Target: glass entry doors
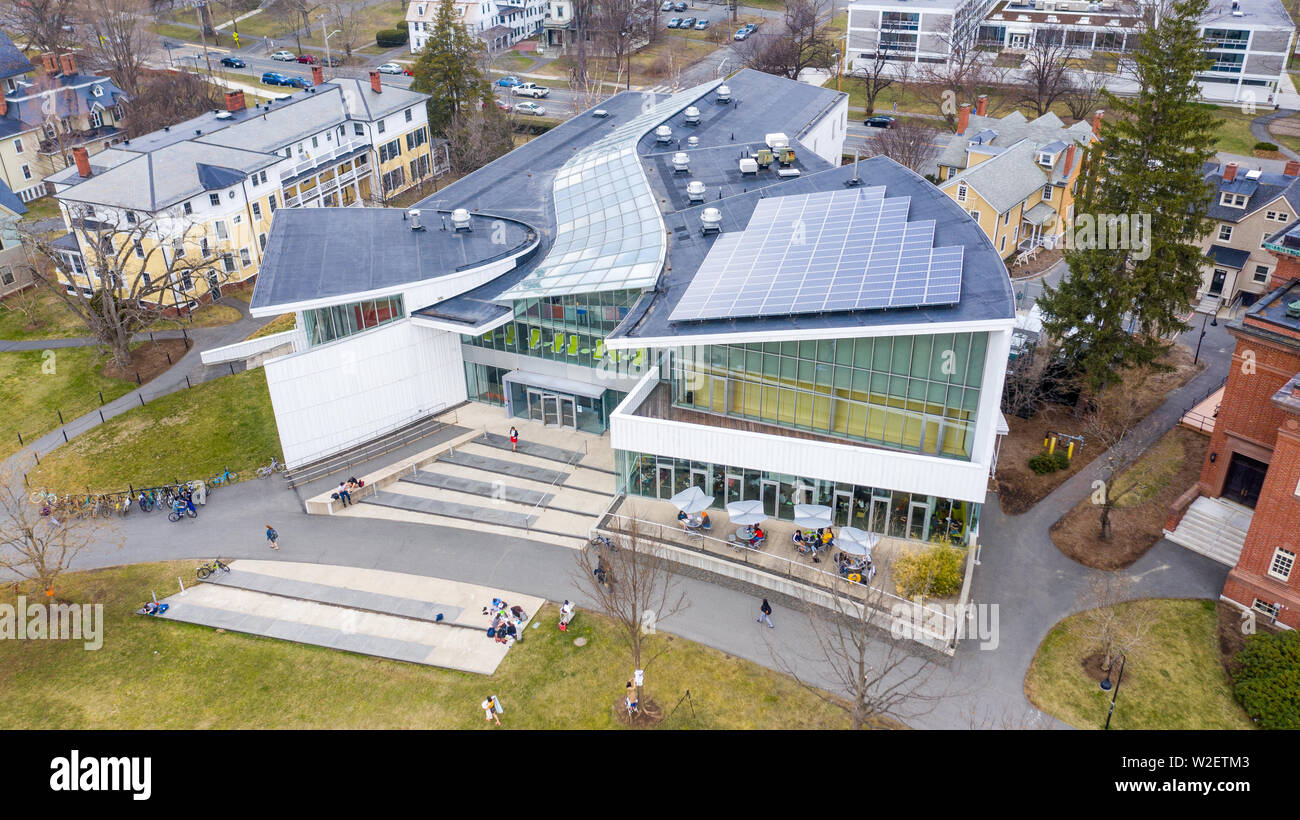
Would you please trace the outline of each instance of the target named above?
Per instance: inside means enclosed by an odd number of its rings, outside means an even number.
[[[566,427],[576,430],[576,416],[575,399],[571,396],[529,389],[527,394],[528,400],[528,419],[542,423],[546,426]]]

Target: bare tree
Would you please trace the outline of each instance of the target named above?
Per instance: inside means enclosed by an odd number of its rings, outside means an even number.
[[[338,28],[338,45],[342,47],[346,57],[351,58],[354,50],[362,44],[368,34],[365,17],[366,6],[361,3],[336,1],[329,4],[327,13],[332,21],[329,25]]]
[[[0,572],[32,582],[42,591],[53,590],[57,577],[67,570],[77,555],[105,531],[103,527],[97,527],[88,520],[70,516],[58,517],[41,505],[32,503],[23,487],[22,478],[8,469],[0,472]]]
[[[888,128],[878,129],[874,142],[868,142],[867,147],[873,147],[876,154],[885,156],[919,174],[929,173],[939,151],[937,143],[938,132],[924,125],[916,119],[903,117],[898,119]]]
[[[28,233],[23,236],[34,278],[50,286],[99,343],[111,352],[115,363],[124,367],[130,362],[132,339],[160,318],[164,307],[183,311],[203,267],[210,285],[214,277],[218,286],[230,278],[208,239],[202,233],[202,226],[181,216],[179,209],[156,216],[135,212],[130,219],[96,212],[76,205],[71,218],[73,233],[80,236],[83,253],[72,267],[52,238]],[[67,293],[66,285],[72,285],[73,293]]]
[[[139,81],[149,57],[157,46],[158,38],[148,27],[148,0],[84,0],[86,17],[84,46],[94,66],[109,73],[130,98],[139,92]]]
[[[23,318],[25,327],[30,328],[38,327],[40,323],[39,309],[44,290],[38,282],[33,285],[22,288],[0,299],[0,308],[19,315]]]
[[[322,7],[322,3],[317,0],[270,0],[267,7],[271,14],[284,21],[291,26],[298,53],[302,53],[301,38],[302,31],[310,28],[312,14]]]
[[[948,55],[946,62],[918,65],[919,82],[918,95],[935,106],[951,125],[955,124],[960,103],[969,101],[999,85],[1005,77],[978,48],[977,35],[983,21],[981,4],[969,0],[955,8],[947,26],[937,35]],[[997,107],[996,103],[987,113],[991,114]]]
[[[807,68],[830,69],[840,58],[834,37],[828,28],[835,8],[829,0],[790,0],[786,3],[781,25],[774,31],[759,31],[733,47],[746,67],[797,80],[802,71]]]
[[[1134,601],[1135,583],[1133,577],[1121,572],[1099,572],[1091,578],[1088,585],[1078,596],[1078,607],[1083,610],[1071,623],[1071,632],[1094,646],[1102,655],[1100,667],[1104,671],[1109,671],[1117,654],[1130,655],[1141,651],[1149,635],[1154,619],[1145,601]]]
[[[447,134],[452,172],[459,175],[466,174],[478,169],[513,149],[513,134],[510,117],[495,108],[495,104],[489,103],[485,109],[454,114]]]
[[[889,613],[892,606],[878,585],[862,586],[836,576],[829,591],[832,607],[819,607],[805,600],[801,604],[816,641],[812,654],[789,657],[769,646],[776,667],[826,703],[847,712],[853,728],[894,728],[895,722],[914,719],[930,712],[945,694],[929,688],[937,667],[920,644],[907,637],[893,637],[875,621]],[[813,679],[817,672],[823,673],[825,680]]]
[[[43,52],[57,52],[75,45],[75,34],[69,30],[77,20],[76,8],[78,0],[12,0],[0,4],[0,24],[25,41],[29,48]]]
[[[622,79],[630,87],[630,65],[625,67],[625,62],[630,62],[630,55],[638,45],[648,41],[655,6],[650,6],[646,0],[593,0],[589,29],[604,54],[613,59],[615,68],[615,83]]]
[[[1128,492],[1142,488],[1133,486],[1140,478],[1128,475],[1122,482],[1121,477],[1145,451],[1145,445],[1138,434],[1138,428],[1144,417],[1136,394],[1112,387],[1094,396],[1090,403],[1094,409],[1085,422],[1086,442],[1104,456],[1099,459],[1098,479],[1094,484],[1092,500],[1099,510],[1099,539],[1107,542],[1111,536],[1111,513],[1121,498]]]
[[[1083,69],[1073,73],[1069,87],[1061,98],[1073,119],[1081,121],[1089,118],[1097,110],[1102,107],[1103,95],[1107,75],[1103,58],[1099,55],[1094,55],[1087,60]]]
[[[656,545],[647,538],[636,520],[630,517],[621,520],[619,531],[612,540],[612,546],[593,546],[578,553],[577,562],[580,579],[590,592],[596,610],[614,621],[619,635],[629,652],[632,669],[643,671],[669,647],[665,643],[648,641],[660,624],[689,606],[684,594],[678,591],[671,564]],[[656,716],[656,707],[644,698],[644,680],[635,687],[642,712],[652,719]]]
[[[127,109],[127,131],[130,139],[149,133],[224,106],[224,89],[209,82],[201,75],[186,71],[161,71],[147,70],[140,78],[137,92]]]
[[[1035,31],[1022,67],[1023,79],[1020,85],[1019,101],[1033,107],[1039,117],[1049,111],[1055,103],[1069,93],[1073,85],[1070,70],[1075,51],[1074,47],[1068,44],[1065,29],[1058,27],[1048,27]]]
[[[896,82],[899,65],[910,65],[910,63],[900,62],[887,44],[881,42],[868,60],[854,61],[852,71],[848,74],[862,83],[866,98],[866,115],[870,116],[874,113],[876,100],[880,92]]]

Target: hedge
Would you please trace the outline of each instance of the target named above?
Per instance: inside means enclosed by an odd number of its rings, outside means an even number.
[[[409,33],[404,27],[399,29],[381,29],[376,32],[376,42],[379,47],[390,48],[407,44]]]
[[[1274,634],[1262,633],[1250,636],[1244,647],[1235,657],[1238,670],[1234,677],[1234,696],[1259,727],[1265,729],[1300,729],[1300,633],[1292,631]]]

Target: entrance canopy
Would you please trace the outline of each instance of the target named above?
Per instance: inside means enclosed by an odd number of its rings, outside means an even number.
[[[606,388],[579,381],[532,372],[515,370],[508,373],[502,378],[503,384],[508,385],[516,384],[522,387],[540,388],[545,390],[590,398],[600,398],[605,393]]]

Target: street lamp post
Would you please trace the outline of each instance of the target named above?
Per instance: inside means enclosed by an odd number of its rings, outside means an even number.
[[[1120,685],[1122,681],[1126,660],[1126,655],[1120,652],[1120,666],[1111,701],[1104,729],[1108,730],[1111,722]],[[1103,691],[1110,691],[1112,687],[1110,679],[1110,670],[1107,670],[1107,677],[1101,682],[1100,687]]]
[[[324,43],[326,51],[326,68],[331,67],[332,60],[331,60],[329,44],[329,38],[336,34],[340,33],[341,30],[336,30],[327,34],[326,33],[326,27],[325,20],[322,18],[322,31],[324,38]]]
[[[1203,321],[1194,357],[1194,365],[1198,363],[1199,359],[1199,353],[1202,342],[1207,333],[1206,328],[1206,321],[1210,318],[1211,314],[1207,312],[1203,314]],[[1209,324],[1217,327],[1217,316]]]

